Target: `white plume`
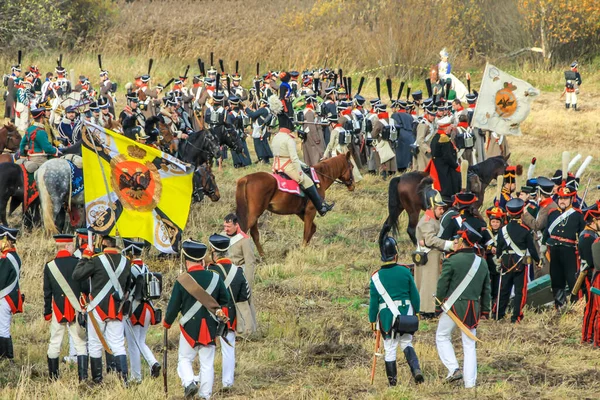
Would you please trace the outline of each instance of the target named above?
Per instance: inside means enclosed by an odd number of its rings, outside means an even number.
[[[125,89],[128,91],[133,88],[133,84],[131,82],[127,82],[125,85]]]
[[[530,165],[528,169],[527,178],[528,180],[534,178],[534,176],[536,165],[536,157],[532,158]]]
[[[587,156],[583,163],[582,164],[579,168],[576,173],[576,178],[581,178],[582,175],[591,162],[593,158],[592,156]]]
[[[562,156],[562,181],[566,181],[568,174],[568,166],[570,159],[570,155],[568,151],[563,151]]]
[[[283,110],[283,105],[277,95],[272,95],[268,98],[269,108],[271,109],[272,113],[276,115],[280,114]]]
[[[568,169],[566,170],[570,171],[572,170],[582,157],[581,154],[577,154],[569,163],[568,165]]]

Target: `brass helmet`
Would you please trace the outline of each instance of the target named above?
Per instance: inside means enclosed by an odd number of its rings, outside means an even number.
[[[424,191],[424,195],[425,205],[427,209],[432,209],[437,206],[445,207],[446,205],[443,200],[441,195],[437,190],[432,187],[430,188],[429,188]]]

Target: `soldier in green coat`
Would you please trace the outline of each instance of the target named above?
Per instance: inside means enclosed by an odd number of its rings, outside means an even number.
[[[28,172],[33,173],[51,156],[57,157],[60,153],[58,149],[51,144],[50,138],[45,129],[46,117],[46,110],[43,108],[35,108],[31,112],[34,122],[27,130],[20,143],[20,153],[24,160],[23,163]]]
[[[390,386],[395,386],[397,382],[396,351],[399,343],[404,354],[416,384],[422,383],[424,380],[416,353],[412,345],[412,337],[415,331],[401,324],[399,316],[414,316],[418,317],[420,309],[420,296],[408,267],[398,263],[396,242],[392,237],[387,237],[380,243],[383,266],[371,276],[370,287],[369,319],[373,330],[380,330],[384,340],[386,373]]]
[[[441,360],[449,371],[446,381],[452,382],[463,378],[451,341],[452,332],[457,325],[455,321],[449,316],[448,312],[454,313],[458,319],[464,324],[463,328],[469,330],[472,335],[476,335],[476,330],[480,317],[487,318],[490,312],[491,298],[490,280],[488,267],[486,261],[477,255],[474,248],[475,244],[481,240],[481,235],[465,221],[455,240],[455,247],[456,251],[444,260],[442,271],[437,288],[437,298],[444,303],[436,308],[436,312],[440,313],[445,311],[440,318],[436,334],[436,346]],[[465,388],[475,387],[477,372],[476,349],[474,341],[463,330],[462,337],[464,360],[464,382]]]
[[[182,253],[185,259],[187,272],[196,283],[193,287],[195,292],[201,289],[219,305],[220,309],[209,311],[210,304],[201,304],[182,284],[179,278],[175,283],[166,311],[163,326],[169,330],[179,313],[183,314],[179,321],[180,332],[178,366],[177,370],[183,386],[185,398],[193,398],[198,392],[201,398],[210,399],[214,378],[214,372],[215,342],[219,320],[223,319],[227,320],[225,315],[229,301],[229,295],[223,281],[217,273],[205,269],[206,245],[189,239],[182,243]],[[192,365],[197,355],[199,355],[200,363],[200,388],[198,387]],[[222,345],[228,345],[222,341]]]
[[[236,315],[236,304],[240,302],[246,302],[250,300],[251,292],[248,282],[246,279],[243,268],[236,265],[226,256],[230,246],[230,238],[222,235],[214,234],[209,237],[209,242],[212,249],[212,258],[213,262],[208,267],[209,270],[218,273],[223,281],[230,295],[230,302],[227,309],[227,314],[229,318],[226,337],[230,346],[225,345],[221,346],[222,360],[222,382],[223,388],[231,388],[234,382],[235,360],[235,351],[236,331],[238,319],[238,315]]]

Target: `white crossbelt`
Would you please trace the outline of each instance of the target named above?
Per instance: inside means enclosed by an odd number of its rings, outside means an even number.
[[[526,254],[519,248],[515,245],[508,234],[507,229],[507,225],[505,225],[501,230],[503,237],[507,244],[512,250],[514,253],[520,257],[524,257]]]
[[[193,318],[195,314],[201,310],[204,306],[197,300],[192,307],[183,315],[179,322],[181,326],[185,325],[189,320]],[[211,296],[217,286],[219,279],[219,275],[213,272],[213,276],[211,281],[206,291]],[[212,316],[212,313],[209,314]]]
[[[396,307],[407,306],[411,305],[411,301],[407,299],[408,300],[397,300],[393,301]],[[387,304],[383,303],[379,304],[379,310],[381,311],[382,309],[387,308]]]
[[[74,309],[78,312],[83,312],[81,307],[77,297],[68,283],[66,279],[59,269],[55,261],[53,260],[47,264],[50,272],[69,301]]]
[[[20,268],[16,259],[9,253],[7,253],[6,257],[11,263],[16,272],[16,277],[14,281],[10,283],[7,287],[0,291],[0,299],[4,298],[12,292],[16,286],[18,282],[20,273]]]
[[[237,265],[233,264],[231,264],[230,270],[224,282],[226,288],[228,289],[230,286],[236,274],[239,267]]]
[[[108,275],[109,280],[101,290],[95,298],[87,305],[86,310],[90,312],[105,298],[113,287],[123,299],[123,292],[117,277],[121,275],[125,269],[126,261],[125,257],[121,257],[121,260],[116,270],[117,271],[113,271],[109,263],[108,258],[104,255],[98,256],[102,263]]]
[[[230,238],[230,247],[232,246],[244,238],[244,236],[240,233],[237,234]]]
[[[575,212],[575,209],[571,208],[570,209],[561,214],[549,227],[548,230],[549,234],[551,235],[556,226],[565,220],[571,215]]]
[[[442,309],[446,312],[451,309],[454,304],[466,289],[471,282],[475,276],[478,270],[482,260],[483,259],[475,254],[475,258],[468,272],[461,282],[456,288],[453,292],[443,304]]]
[[[389,294],[381,282],[379,276],[379,271],[372,276],[372,280],[378,293],[383,299],[387,308],[389,308],[393,315],[395,320],[400,314],[398,307]]]

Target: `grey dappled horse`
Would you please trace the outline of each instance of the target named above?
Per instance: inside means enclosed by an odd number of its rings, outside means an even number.
[[[49,160],[42,164],[35,174],[35,178],[38,186],[42,217],[44,228],[47,232],[56,233],[63,230],[65,223],[65,211],[64,206],[67,205],[67,211],[76,207],[82,208],[84,205],[84,192],[82,191],[75,196],[71,197],[71,167],[68,161],[64,159],[59,158]]]

